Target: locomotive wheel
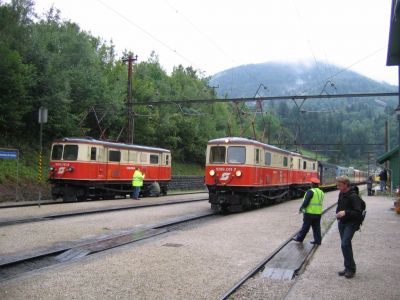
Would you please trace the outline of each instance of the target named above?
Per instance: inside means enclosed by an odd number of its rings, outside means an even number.
[[[77,199],[76,189],[72,187],[65,187],[63,197],[63,202],[75,202],[79,199]]]

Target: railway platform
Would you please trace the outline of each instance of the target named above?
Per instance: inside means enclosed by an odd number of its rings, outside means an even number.
[[[354,256],[357,266],[357,272],[355,278],[349,279],[338,276],[337,272],[343,269],[343,258],[341,252],[339,234],[336,221],[325,236],[321,245],[315,252],[304,272],[295,281],[285,299],[400,299],[400,290],[398,286],[400,279],[400,272],[399,268],[400,262],[400,216],[393,211],[393,198],[380,196],[362,196],[367,204],[367,216],[361,230],[356,233],[353,239],[353,246]]]

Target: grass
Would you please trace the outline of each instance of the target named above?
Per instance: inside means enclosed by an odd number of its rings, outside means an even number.
[[[174,161],[172,163],[172,174],[175,175],[195,175],[204,176],[204,166],[198,164],[190,163],[185,163]]]

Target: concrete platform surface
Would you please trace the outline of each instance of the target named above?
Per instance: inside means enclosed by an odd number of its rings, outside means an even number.
[[[357,273],[354,278],[348,279],[338,276],[337,272],[343,270],[343,259],[341,251],[339,234],[336,221],[323,240],[322,244],[315,253],[304,273],[300,275],[285,299],[400,299],[400,216],[390,209],[393,205],[393,198],[376,196],[363,196],[367,204],[367,216],[362,227],[362,231],[357,231],[353,239],[353,249],[355,261],[357,265]]]

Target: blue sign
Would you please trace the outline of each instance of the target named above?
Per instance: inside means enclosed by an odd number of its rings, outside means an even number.
[[[0,159],[17,159],[18,157],[18,152],[13,150],[9,150],[5,151],[6,150],[0,150]]]

